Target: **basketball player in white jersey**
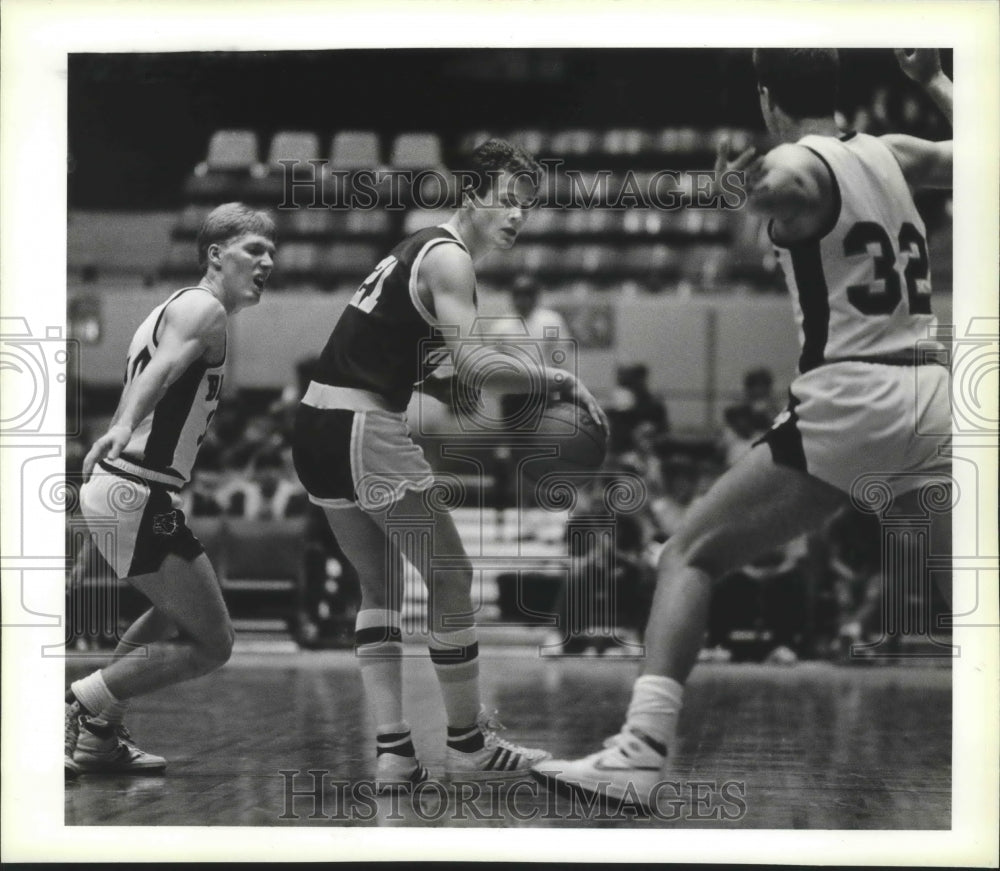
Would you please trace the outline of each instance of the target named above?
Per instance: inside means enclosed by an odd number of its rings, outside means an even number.
[[[475,384],[481,373],[490,372],[486,385],[499,393],[558,392],[582,405],[595,419],[607,424],[594,398],[569,372],[540,366],[533,372],[514,365],[500,350],[483,352],[483,340],[476,336],[477,296],[474,263],[491,251],[512,248],[537,192],[539,166],[522,150],[502,140],[488,140],[473,153],[467,173],[477,180],[464,191],[462,205],[445,224],[421,230],[400,242],[361,285],[333,329],[297,413],[292,452],[296,468],[311,501],[322,507],[337,541],[359,575],[363,596],[356,624],[356,646],[363,682],[376,727],[376,788],[410,788],[429,777],[417,756],[402,704],[402,650],[400,624],[403,555],[420,570],[429,591],[430,655],[441,689],[447,721],[446,769],[449,775],[466,779],[526,776],[531,763],[550,755],[500,738],[495,720],[483,709],[480,695],[478,647],[471,593],[473,570],[451,515],[426,499],[435,477],[420,447],[412,441],[405,412],[417,382],[429,394],[446,398],[451,387],[425,377],[450,354],[458,381]],[[397,534],[399,517],[429,523],[430,536]]]
[[[791,293],[800,330],[801,356],[788,410],[777,418],[773,427],[694,507],[659,559],[657,588],[645,636],[647,648],[643,675],[636,681],[623,728],[600,751],[580,760],[547,760],[532,771],[537,780],[556,790],[655,806],[664,766],[672,751],[685,682],[702,646],[713,580],[815,527],[848,501],[854,482],[871,473],[891,489],[899,512],[919,515],[919,487],[949,476],[948,437],[950,430],[949,371],[916,353],[933,326],[925,228],[911,198],[914,188],[951,188],[953,143],[926,141],[907,136],[841,135],[834,120],[838,70],[837,50],[767,49],[754,52],[760,103],[768,131],[782,143],[755,162],[752,148],[730,163],[726,145],[716,169],[747,169],[748,206],[770,219],[769,231]],[[951,121],[951,82],[943,75],[936,50],[897,51],[902,70],[923,86]],[[932,533],[935,553],[950,552],[950,517],[939,515]]]
[[[82,772],[146,773],[164,769],[165,760],[136,748],[122,723],[130,698],[214,671],[229,659],[234,633],[214,570],[197,539],[187,526],[176,492],[189,480],[198,450],[220,400],[227,352],[228,316],[258,303],[273,265],[276,226],[270,216],[234,202],[213,209],[200,229],[197,242],[199,262],[206,273],[198,285],[179,290],[153,310],[136,331],[129,347],[121,400],[108,431],[95,442],[84,462],[80,503],[99,550],[120,579],[125,578],[151,601],[153,606],[132,625],[121,640],[111,664],[70,685],[65,708],[65,771],[70,779]]]

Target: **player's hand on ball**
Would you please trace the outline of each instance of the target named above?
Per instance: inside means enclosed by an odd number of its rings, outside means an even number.
[[[610,428],[608,420],[603,410],[588,389],[578,379],[574,378],[570,382],[567,399],[585,409],[590,416],[600,425],[606,438],[609,434]]]
[[[939,50],[935,49],[895,49],[894,52],[900,67],[909,78],[921,85],[927,85],[938,75],[942,73]]]
[[[122,450],[128,443],[131,436],[131,431],[127,426],[115,425],[96,441],[84,459],[83,468],[84,481],[88,481],[94,468],[99,460],[104,459],[114,460],[118,458]]]

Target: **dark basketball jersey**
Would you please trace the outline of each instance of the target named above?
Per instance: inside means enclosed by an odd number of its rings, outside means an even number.
[[[447,357],[435,313],[427,308],[417,293],[417,276],[420,263],[429,250],[439,244],[456,244],[467,250],[458,235],[449,227],[443,225],[421,230],[403,240],[379,263],[353,296],[334,328],[322,352],[313,380],[322,384],[366,390],[383,396],[393,411],[405,411],[417,381],[422,380]]]

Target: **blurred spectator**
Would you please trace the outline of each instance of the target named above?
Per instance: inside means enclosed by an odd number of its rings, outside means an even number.
[[[285,464],[279,453],[273,450],[260,454],[253,462],[253,471],[249,478],[237,478],[227,486],[222,487],[217,495],[225,507],[225,515],[257,520],[277,519],[305,514],[307,499],[300,485],[285,476]]]
[[[291,435],[294,425],[294,419],[301,397],[305,394],[318,361],[317,357],[308,357],[297,362],[295,368],[295,379],[283,388],[280,397],[271,404],[267,413],[278,422],[278,429],[286,443],[290,443]]]
[[[203,470],[196,466],[192,471],[190,483],[180,494],[182,509],[188,517],[201,517],[218,516],[223,513],[223,509],[215,495],[222,477],[216,472]]]
[[[515,279],[510,288],[510,298],[513,311],[523,324],[526,335],[531,339],[566,340],[573,339],[568,326],[561,314],[541,305],[542,287],[533,276],[522,274]],[[491,500],[496,512],[496,523],[502,539],[506,534],[506,509],[515,507],[517,487],[515,459],[508,445],[501,443],[494,448],[490,470],[494,483],[491,489]],[[508,394],[495,398],[487,393],[481,396],[487,417],[502,420],[507,429],[514,430],[519,425],[531,425],[525,421],[534,421],[543,410],[536,396],[525,394]],[[547,365],[556,365],[551,361],[547,361]]]
[[[653,591],[653,573],[643,555],[646,544],[644,527],[636,515],[616,513],[608,517],[601,485],[580,488],[577,503],[566,526],[567,549],[572,559],[572,568],[556,597],[555,610],[560,620],[559,636],[550,638],[546,648],[552,652],[579,653],[593,646],[598,653],[638,640],[647,619]],[[608,548],[605,529],[613,527],[613,550]]]
[[[659,445],[656,439],[656,427],[651,421],[641,421],[633,428],[629,442],[617,456],[617,462],[626,470],[636,473],[642,477],[647,487],[647,491],[652,499],[661,494],[663,489],[663,473]]]
[[[666,406],[652,394],[648,384],[649,370],[645,364],[640,363],[619,367],[617,374],[617,387],[614,392],[611,408],[628,429],[634,429],[640,422],[648,422],[654,425],[653,435],[657,436],[669,433],[669,421]]]
[[[533,276],[521,275],[515,279],[510,291],[511,302],[515,313],[522,321],[529,337],[538,339],[551,338],[567,339],[572,338],[568,325],[561,314],[540,304],[542,293],[541,286]]]
[[[756,440],[762,433],[756,428],[753,413],[745,403],[725,409],[725,425],[721,437],[721,450],[726,467],[733,465],[745,454],[750,450]]]
[[[877,516],[847,507],[835,515],[827,524],[824,535],[829,576],[832,586],[833,605],[828,633],[837,636],[831,641],[834,652],[849,656],[851,645],[880,639],[882,631],[882,616],[881,605],[885,592],[883,583],[880,522]]]
[[[810,621],[806,620],[808,536],[800,536],[722,578],[713,589],[708,629],[707,647],[728,650],[735,661],[764,659],[781,664],[791,664],[798,660],[805,642],[804,631]]]
[[[650,509],[656,524],[656,539],[661,542],[666,540],[678,530],[690,506],[696,497],[700,473],[695,463],[684,455],[677,454],[665,460],[662,469],[663,494],[651,501]]]
[[[744,394],[742,402],[724,409],[725,426],[721,436],[720,450],[727,466],[731,466],[752,447],[753,443],[768,430],[780,410],[773,393],[773,376],[767,368],[749,370],[744,377]]]

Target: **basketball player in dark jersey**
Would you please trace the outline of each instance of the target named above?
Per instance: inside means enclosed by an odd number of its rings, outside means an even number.
[[[796,308],[802,352],[787,411],[778,416],[771,430],[695,505],[659,557],[657,589],[645,635],[647,647],[643,675],[636,681],[623,728],[598,752],[579,760],[547,760],[533,771],[535,778],[555,789],[618,800],[625,797],[653,805],[673,748],[685,683],[703,642],[713,580],[817,526],[844,505],[857,484],[874,479],[901,515],[923,516],[921,488],[933,484],[946,493],[950,479],[950,374],[934,354],[920,355],[933,331],[926,238],[911,190],[952,187],[952,142],[932,142],[901,135],[841,134],[834,119],[839,64],[835,49],[765,49],[754,52],[761,109],[769,132],[782,143],[757,160],[751,148],[730,163],[727,144],[721,150],[716,170],[747,170],[748,207],[770,218],[769,232]],[[895,53],[904,72],[923,86],[951,121],[952,89],[934,49]],[[950,515],[932,514],[933,551],[950,555]]]
[[[503,140],[490,140],[475,150],[469,169],[478,182],[465,189],[461,208],[444,224],[417,232],[400,243],[363,282],[335,326],[298,411],[293,446],[296,469],[312,501],[323,508],[340,546],[361,577],[362,601],[356,624],[356,646],[366,693],[377,729],[377,788],[410,787],[429,776],[417,758],[402,708],[402,651],[400,631],[403,556],[421,570],[429,590],[430,654],[441,687],[447,718],[446,772],[451,776],[469,778],[516,777],[527,773],[530,764],[549,755],[504,740],[495,733],[498,725],[481,707],[478,652],[471,597],[472,568],[449,512],[429,509],[426,493],[435,479],[422,451],[411,439],[405,413],[416,383],[450,352],[458,382],[475,383],[476,373],[491,372],[487,385],[499,393],[559,392],[572,398],[606,426],[604,416],[587,389],[566,371],[540,367],[534,374],[505,364],[500,350],[487,352],[473,329],[477,314],[475,261],[494,249],[511,249],[537,193],[539,167],[527,153]],[[428,517],[434,528],[430,539],[392,534],[393,517]],[[421,385],[437,396],[442,388],[429,379]],[[447,568],[432,567],[432,558],[447,561]]]
[[[82,772],[146,773],[164,769],[165,760],[136,748],[122,723],[130,698],[214,671],[228,660],[233,642],[233,630],[216,575],[201,546],[186,524],[176,492],[189,480],[199,447],[220,400],[227,347],[228,316],[258,303],[273,265],[276,226],[270,216],[233,202],[211,211],[198,234],[198,256],[205,273],[198,286],[179,290],[154,309],[138,328],[130,344],[121,399],[109,430],[97,440],[84,460],[81,509],[94,534],[96,545],[119,578],[125,578],[151,601],[153,606],[132,625],[120,641],[113,663],[70,685],[65,710],[65,771],[70,779]]]

